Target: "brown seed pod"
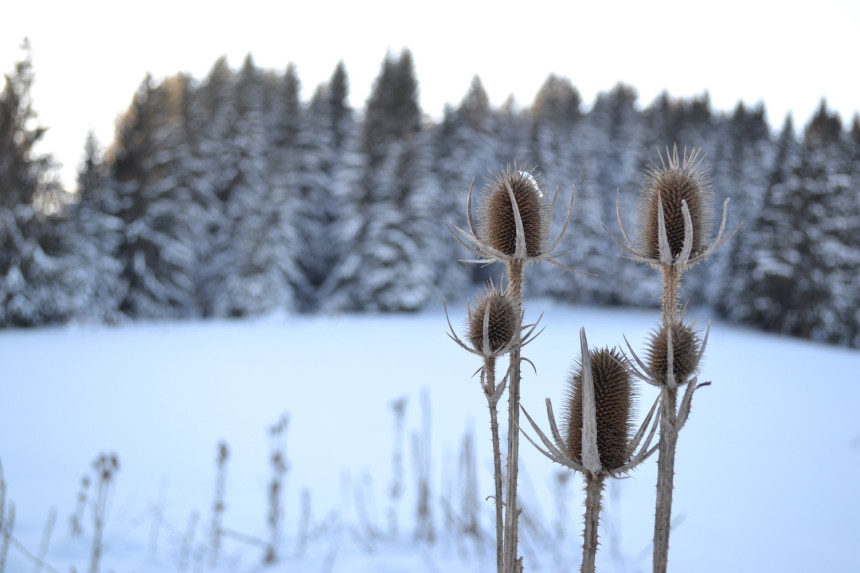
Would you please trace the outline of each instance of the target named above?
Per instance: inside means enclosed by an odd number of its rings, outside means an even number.
[[[484,190],[484,198],[479,215],[479,223],[482,237],[491,247],[507,256],[513,257],[516,253],[516,221],[510,197],[509,186],[512,191],[522,220],[527,257],[536,257],[541,255],[548,233],[549,221],[549,212],[538,178],[529,171],[509,166],[498,175],[495,181]]]
[[[603,348],[589,352],[593,377],[598,450],[601,467],[605,470],[611,471],[624,465],[629,459],[628,445],[630,441],[631,426],[634,404],[634,390],[630,373],[623,355],[616,349]],[[583,410],[582,365],[579,363],[572,375],[564,410],[565,438],[567,448],[566,455],[578,463],[582,463]]]
[[[679,158],[677,147],[674,147],[671,155],[667,152],[666,160],[661,157],[661,165],[652,164],[646,171],[639,207],[640,248],[649,259],[660,259],[659,206],[662,205],[669,248],[673,258],[677,258],[683,249],[685,233],[685,221],[682,204],[686,202],[692,224],[692,247],[690,256],[694,257],[707,249],[712,227],[713,195],[709,176],[697,149]]]
[[[648,344],[646,362],[651,374],[659,384],[667,384],[669,363],[668,354],[668,334],[671,328],[672,338],[673,359],[672,363],[674,376],[678,384],[683,384],[698,371],[702,341],[698,333],[690,326],[677,322],[668,327],[664,325],[652,332]]]
[[[467,309],[467,322],[468,340],[476,351],[480,353],[485,353],[484,345],[484,321],[486,310],[489,306],[489,319],[487,327],[489,346],[489,352],[494,354],[503,350],[509,343],[513,337],[518,326],[517,313],[515,306],[506,294],[498,290],[491,284],[482,294],[477,304]]]

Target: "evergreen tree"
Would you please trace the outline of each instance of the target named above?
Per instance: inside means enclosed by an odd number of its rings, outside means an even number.
[[[717,128],[716,138],[710,149],[714,150],[711,156],[712,176],[716,205],[720,206],[726,198],[730,198],[727,227],[730,231],[743,223],[745,227],[741,233],[732,239],[733,244],[747,241],[748,227],[761,209],[765,194],[772,183],[776,150],[763,105],[750,108],[739,102],[731,116],[721,121]],[[704,280],[704,288],[700,297],[721,308],[732,301],[724,300],[727,286],[736,280],[735,274],[741,272],[732,259],[733,248],[717,250],[710,265],[693,269],[696,282]],[[793,137],[793,133],[786,132],[783,137]]]
[[[331,275],[338,259],[332,247],[332,238],[337,236],[341,218],[337,201],[344,193],[343,182],[344,165],[348,147],[354,135],[354,121],[346,100],[347,96],[345,71],[341,62],[337,67],[329,83],[318,88],[307,110],[303,113],[296,157],[300,158],[297,182],[299,193],[299,202],[296,215],[299,243],[297,264],[301,275],[301,283],[295,287],[301,310],[315,311],[321,303],[321,290]]]
[[[745,223],[743,231],[732,239],[729,262],[722,287],[722,294],[715,304],[718,313],[732,320],[747,322],[763,326],[775,324],[777,311],[773,311],[773,299],[782,298],[781,293],[787,290],[793,273],[792,264],[775,257],[780,251],[780,234],[792,235],[791,220],[795,216],[785,197],[789,172],[798,160],[800,149],[796,140],[791,116],[787,116],[781,130],[772,167],[766,185],[766,192],[759,207]]]
[[[792,144],[787,121],[780,140],[776,169],[759,215],[749,231],[751,246],[747,251],[749,274],[746,283],[734,282],[736,297],[725,304],[729,316],[759,325],[767,329],[803,337],[851,344],[856,336],[855,308],[856,294],[853,285],[858,267],[856,231],[857,217],[857,193],[850,185],[849,162],[840,121],[822,106],[806,128],[802,145]],[[735,258],[741,258],[742,243],[736,249]]]
[[[397,278],[420,276],[432,281],[432,274],[421,268],[425,260],[417,246],[422,242],[423,225],[417,223],[427,215],[414,210],[423,187],[420,165],[421,152],[419,138],[421,113],[417,100],[417,88],[411,54],[405,50],[398,58],[386,56],[368,102],[360,136],[357,177],[342,204],[344,221],[336,247],[341,258],[325,286],[325,301],[322,308],[330,311],[339,310],[414,310],[426,303],[426,292],[417,285],[422,279],[414,279],[401,286]]]
[[[227,209],[233,190],[239,179],[237,151],[234,141],[234,127],[237,122],[237,111],[233,95],[236,79],[225,58],[221,57],[215,63],[200,87],[195,90],[194,97],[195,104],[189,109],[188,123],[193,153],[193,186],[201,196],[207,198],[205,211],[206,219],[202,236],[196,247],[198,265],[195,272],[195,297],[204,316],[212,316],[224,312],[221,301],[227,278],[233,271],[228,249],[232,227]]]
[[[102,152],[94,134],[90,132],[87,137],[84,149],[84,159],[78,173],[77,186],[78,201],[69,210],[68,236],[72,238],[74,265],[81,277],[78,293],[78,302],[74,309],[74,318],[88,322],[115,322],[120,318],[119,309],[126,288],[120,278],[122,267],[117,257],[119,246],[123,237],[123,225],[120,218],[121,206],[115,186],[111,184],[107,168],[103,161]]]
[[[236,123],[231,138],[234,148],[235,174],[224,196],[228,225],[222,229],[218,240],[219,252],[216,260],[229,270],[221,288],[217,290],[213,313],[220,316],[236,316],[253,315],[278,309],[288,311],[295,309],[293,286],[297,272],[295,262],[296,239],[294,222],[291,217],[291,192],[283,180],[273,185],[270,170],[272,161],[269,151],[270,134],[268,121],[271,111],[267,101],[264,79],[249,55],[245,61],[235,84]],[[289,137],[288,133],[281,133],[278,137]]]
[[[816,188],[821,201],[811,206],[809,218],[814,220],[814,226],[807,231],[811,237],[811,258],[815,266],[814,275],[822,282],[819,288],[827,294],[817,310],[820,325],[811,337],[829,342],[857,346],[860,338],[857,279],[860,274],[860,238],[857,231],[860,226],[860,194],[856,185],[855,150],[849,134],[845,133],[838,115],[827,112],[826,104],[823,100],[819,109],[805,130],[804,146],[810,156],[810,163],[818,167],[807,187]]]
[[[30,91],[35,77],[30,56],[29,42],[24,41],[25,56],[6,77],[0,97],[0,244],[4,245],[0,253],[0,326],[33,326],[63,322],[70,318],[75,292],[66,253],[67,245],[60,231],[60,219],[64,212],[64,194],[53,172],[51,156],[35,154],[34,147],[46,130],[37,126],[37,117],[32,105]]]
[[[39,190],[38,176],[48,168],[51,159],[46,156],[37,156],[34,151],[34,147],[47,130],[42,127],[34,127],[36,115],[30,93],[35,76],[32,64],[29,44],[26,39],[22,47],[26,57],[16,63],[12,72],[4,75],[5,81],[3,90],[0,94],[0,208],[12,210],[21,205],[33,205]]]
[[[184,167],[190,164],[192,156],[185,130],[184,99],[188,97],[189,79],[183,76],[170,78],[158,86],[149,75],[142,83],[129,109],[118,124],[116,140],[112,151],[111,180],[120,198],[121,209],[118,215],[123,223],[123,235],[118,248],[118,257],[122,265],[121,277],[127,289],[119,308],[127,316],[145,318],[174,318],[197,315],[194,282],[194,272],[196,265],[194,245],[199,235],[195,227],[201,220],[193,186],[189,186]]]

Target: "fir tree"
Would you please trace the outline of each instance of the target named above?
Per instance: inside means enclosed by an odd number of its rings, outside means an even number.
[[[4,88],[0,93],[0,244],[4,245],[0,253],[0,325],[31,326],[63,322],[70,318],[72,304],[70,300],[75,294],[67,253],[68,244],[63,239],[60,226],[65,207],[65,194],[54,175],[51,156],[35,154],[34,147],[45,132],[45,128],[37,126],[37,116],[33,107],[30,92],[35,76],[31,61],[29,42],[23,44],[24,57],[5,78]]]
[[[294,223],[291,218],[291,190],[282,182],[273,186],[270,171],[271,160],[268,147],[271,136],[268,129],[270,110],[267,104],[263,77],[249,56],[245,61],[235,84],[236,126],[231,138],[236,171],[224,201],[229,225],[222,229],[217,243],[220,248],[219,261],[228,271],[221,288],[216,291],[215,314],[222,316],[241,316],[258,314],[278,309],[288,311],[295,309],[293,288],[296,272],[294,252],[296,244]]]
[[[337,236],[341,215],[338,209],[338,198],[343,195],[343,173],[347,149],[353,136],[354,122],[346,101],[346,78],[343,65],[339,64],[328,84],[319,87],[307,109],[303,112],[300,133],[295,154],[300,160],[296,181],[299,193],[296,217],[299,243],[297,262],[300,273],[300,283],[296,285],[296,293],[301,311],[315,311],[321,304],[321,290],[331,275],[338,259],[331,243],[333,237]]]
[[[118,124],[117,137],[112,150],[111,178],[121,201],[120,217],[123,223],[123,235],[118,248],[118,257],[122,265],[121,277],[127,288],[119,309],[127,316],[145,318],[172,318],[194,316],[197,312],[194,295],[195,241],[198,236],[195,227],[200,221],[194,196],[195,190],[185,176],[185,167],[191,163],[191,153],[185,131],[184,98],[188,97],[189,79],[178,75],[157,86],[150,76],[143,81],[129,109]]]
[[[82,279],[78,296],[79,301],[74,310],[74,318],[87,322],[115,322],[120,318],[119,309],[126,288],[120,278],[122,267],[117,257],[119,246],[123,237],[123,224],[120,218],[121,207],[115,184],[111,184],[99,144],[94,134],[90,131],[85,142],[83,162],[79,169],[77,184],[78,201],[69,210],[69,235],[74,239],[73,259]]]
[[[423,150],[419,149],[420,111],[417,100],[417,88],[411,54],[406,50],[397,58],[386,56],[369,99],[361,130],[356,178],[343,203],[345,218],[337,246],[341,258],[325,287],[326,299],[322,307],[327,310],[414,310],[426,303],[426,293],[416,285],[422,280],[431,281],[433,276],[424,269],[416,269],[414,265],[423,265],[424,257],[416,258],[423,233],[420,221],[427,215],[413,210],[423,185],[419,159]],[[398,277],[418,276],[427,278],[411,280],[404,286],[398,285]]]

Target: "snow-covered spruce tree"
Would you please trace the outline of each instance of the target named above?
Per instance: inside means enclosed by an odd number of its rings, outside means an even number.
[[[122,265],[121,276],[126,288],[120,307],[123,313],[133,318],[176,318],[194,316],[199,313],[194,294],[195,242],[200,235],[196,226],[202,221],[194,188],[186,174],[186,167],[191,164],[191,152],[186,134],[185,98],[189,97],[190,79],[184,76],[169,78],[158,85],[149,75],[144,79],[128,110],[118,123],[116,138],[111,151],[110,178],[120,199],[121,210],[118,214],[123,224],[123,234],[118,249],[118,257]]]
[[[354,146],[356,135],[356,124],[352,109],[347,102],[349,87],[345,68],[342,62],[337,65],[328,82],[318,87],[303,114],[298,143],[303,165],[299,171],[300,204],[296,207],[302,212],[298,217],[298,238],[300,246],[297,252],[297,264],[300,275],[295,290],[299,309],[308,312],[318,311],[325,303],[326,290],[339,261],[338,250],[333,244],[333,240],[346,235],[343,228],[345,221],[351,220],[348,191],[354,175]]]
[[[265,79],[249,55],[245,60],[234,85],[233,100],[236,116],[231,139],[234,171],[231,183],[224,193],[224,205],[227,221],[217,241],[221,249],[219,258],[228,270],[221,287],[216,292],[214,314],[221,316],[242,316],[259,314],[277,309],[289,311],[295,309],[293,286],[296,280],[295,250],[297,246],[295,222],[292,217],[295,197],[292,190],[281,182],[273,186],[270,168],[269,145],[270,108]]]
[[[499,572],[516,573],[523,571],[522,558],[518,556],[518,523],[521,510],[517,501],[517,488],[519,465],[519,425],[520,393],[522,348],[532,338],[536,323],[523,335],[523,301],[526,264],[541,261],[557,262],[552,255],[566,229],[550,244],[549,229],[558,194],[551,200],[544,194],[540,176],[514,165],[503,170],[484,189],[478,209],[477,225],[473,220],[471,187],[467,200],[468,232],[456,226],[450,227],[458,241],[477,256],[476,263],[501,263],[506,269],[506,286],[499,292],[492,284],[487,287],[481,299],[469,313],[468,343],[462,341],[452,330],[450,336],[464,348],[483,357],[482,388],[487,398],[491,417],[495,474],[500,476],[501,456],[496,417],[496,405],[506,387],[509,395],[507,455],[503,489],[497,476],[496,483],[497,568]],[[503,355],[508,355],[508,368],[500,383],[495,382],[495,359]],[[504,500],[499,493],[504,489]],[[570,218],[569,208],[566,219]]]
[[[294,218],[296,229],[296,273],[293,284],[298,311],[311,312],[317,310],[320,303],[320,290],[330,275],[337,260],[329,239],[336,233],[338,215],[336,202],[340,184],[339,171],[343,162],[347,138],[352,136],[351,112],[345,100],[348,93],[344,68],[341,63],[335,70],[329,83],[318,87],[309,105],[304,106],[299,102],[298,79],[294,66],[289,66],[283,81],[281,101],[275,100],[274,113],[278,120],[273,142],[271,172],[279,185],[287,189],[295,206]]]
[[[731,318],[787,334],[843,344],[853,344],[857,334],[856,289],[852,285],[860,268],[860,245],[854,232],[859,220],[856,187],[852,186],[853,163],[850,143],[837,116],[830,114],[823,104],[804,131],[803,142],[796,142],[789,122],[783,130],[771,181],[758,216],[752,220],[745,240],[736,246],[735,261],[742,266],[729,284],[733,296],[720,305],[719,310]]]
[[[857,164],[851,139],[844,129],[838,115],[827,110],[826,102],[822,101],[819,109],[807,127],[804,136],[804,148],[809,156],[809,162],[813,168],[804,185],[812,196],[812,201],[805,214],[806,232],[812,240],[811,258],[815,265],[813,274],[821,283],[826,296],[817,310],[819,326],[812,334],[812,338],[832,343],[858,346],[860,327],[858,323],[858,301],[857,278],[860,274],[860,238],[857,231],[860,226],[860,193],[855,185]]]
[[[717,302],[716,309],[719,314],[731,320],[753,324],[769,330],[776,330],[776,322],[787,307],[792,290],[791,285],[796,272],[792,263],[794,250],[784,247],[799,236],[794,232],[791,202],[785,199],[786,183],[788,176],[788,166],[796,164],[800,153],[800,146],[796,139],[792,119],[788,116],[783,125],[776,147],[776,153],[760,208],[746,222],[746,230],[733,240],[727,274],[724,278],[723,291]]]
[[[117,250],[123,235],[122,223],[118,215],[120,211],[119,197],[109,178],[100,147],[94,134],[90,131],[85,142],[83,161],[79,169],[77,181],[77,202],[69,208],[68,218],[73,247],[73,257],[81,278],[76,298],[74,319],[86,322],[116,322],[119,318],[119,307],[125,289],[120,278],[121,266],[117,256]]]
[[[237,111],[234,98],[235,75],[228,65],[226,58],[222,57],[217,60],[203,81],[195,90],[195,104],[189,111],[189,132],[192,136],[193,164],[191,168],[195,187],[200,195],[208,198],[204,212],[206,217],[203,235],[196,246],[198,263],[195,273],[195,297],[204,316],[212,316],[224,312],[224,291],[228,276],[233,272],[229,247],[232,227],[227,208],[234,187],[238,181],[237,154],[233,139],[234,127],[237,123]]]
[[[629,348],[638,368],[633,371],[644,381],[660,389],[660,429],[657,488],[653,550],[653,569],[655,573],[665,573],[667,567],[674,477],[674,463],[678,435],[688,416],[693,393],[704,384],[699,384],[696,377],[707,340],[707,332],[703,336],[691,325],[686,323],[680,297],[681,278],[685,271],[707,258],[735,233],[724,235],[728,198],[723,206],[722,220],[716,235],[712,240],[712,192],[709,178],[698,149],[680,156],[676,147],[647,169],[639,202],[639,233],[635,244],[628,236],[619,213],[618,220],[622,237],[617,243],[628,256],[661,272],[663,285],[661,321],[648,341],[644,358],[640,358]],[[677,392],[686,384],[687,388],[679,405]]]
[[[0,246],[0,326],[35,326],[66,321],[71,317],[77,288],[74,262],[69,256],[70,243],[65,235],[64,219],[67,195],[57,181],[51,156],[35,154],[34,147],[46,130],[39,126],[30,93],[34,78],[29,43],[25,41],[22,47],[24,56],[5,77],[3,88],[0,92]]]
[[[429,300],[433,277],[433,266],[424,254],[430,247],[432,228],[430,214],[427,208],[433,188],[425,149],[429,143],[421,125],[421,114],[417,99],[417,86],[411,54],[405,50],[398,58],[386,56],[368,102],[360,133],[355,178],[342,203],[343,222],[336,249],[342,256],[324,288],[326,296],[322,308],[327,311],[407,311],[421,309]]]
[[[714,146],[705,148],[715,150],[708,159],[713,167],[713,180],[714,188],[731,194],[733,207],[728,214],[727,226],[732,228],[744,221],[750,225],[761,210],[765,195],[770,184],[779,143],[774,141],[766,119],[763,104],[750,109],[740,102],[730,117],[723,119],[715,130],[718,136]],[[730,293],[731,283],[748,281],[749,256],[735,251],[754,241],[753,230],[748,227],[744,233],[733,241],[729,248],[718,251],[709,265],[697,267],[698,275],[706,278],[706,287],[703,293],[711,307],[719,309],[734,306],[735,302]],[[785,134],[793,140],[795,134],[791,130]]]

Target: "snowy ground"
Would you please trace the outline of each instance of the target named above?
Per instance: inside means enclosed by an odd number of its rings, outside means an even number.
[[[94,522],[89,511],[83,514],[83,536],[69,534],[81,481],[98,454],[116,452],[120,465],[109,499],[101,571],[209,571],[217,447],[222,440],[229,446],[223,525],[232,531],[267,541],[267,485],[271,477],[269,428],[288,412],[283,529],[278,548],[283,562],[273,570],[311,572],[492,571],[494,561],[491,537],[479,542],[458,532],[457,521],[467,514],[468,502],[480,498],[482,527],[491,532],[492,516],[489,435],[485,403],[472,373],[480,364],[446,337],[444,315],[436,312],[405,316],[277,317],[248,321],[85,327],[0,332],[0,461],[6,486],[6,510],[15,503],[14,537],[32,554],[38,554],[49,513],[56,507],[57,518],[44,561],[57,571],[88,571]],[[714,384],[697,392],[693,412],[679,440],[670,569],[677,572],[860,571],[860,378],[860,352],[763,334],[717,322],[713,325],[702,377]],[[523,404],[542,421],[545,396],[560,404],[566,375],[576,357],[578,328],[585,326],[592,346],[620,344],[622,333],[637,347],[657,321],[657,312],[556,307],[541,300],[527,304],[528,319],[545,309],[546,330],[525,352],[538,368],[523,379]],[[581,490],[580,476],[572,476],[560,496],[558,470],[523,441],[522,499],[526,509],[522,548],[528,572],[578,570]],[[656,460],[652,459],[629,478],[607,489],[598,567],[606,571],[649,571]],[[437,540],[432,544],[415,540],[417,475],[413,445],[422,433],[422,395],[429,401],[431,512]],[[223,539],[215,570],[261,570],[262,548],[234,536]],[[389,495],[396,438],[392,401],[406,396],[403,495],[398,501]],[[470,497],[461,456],[465,436],[472,432],[476,443],[478,492]],[[11,546],[6,572],[35,570],[19,547]],[[311,527],[302,527],[302,491],[310,492]],[[654,398],[653,390],[642,388],[642,406]],[[454,309],[454,325],[462,325],[462,310]]]

